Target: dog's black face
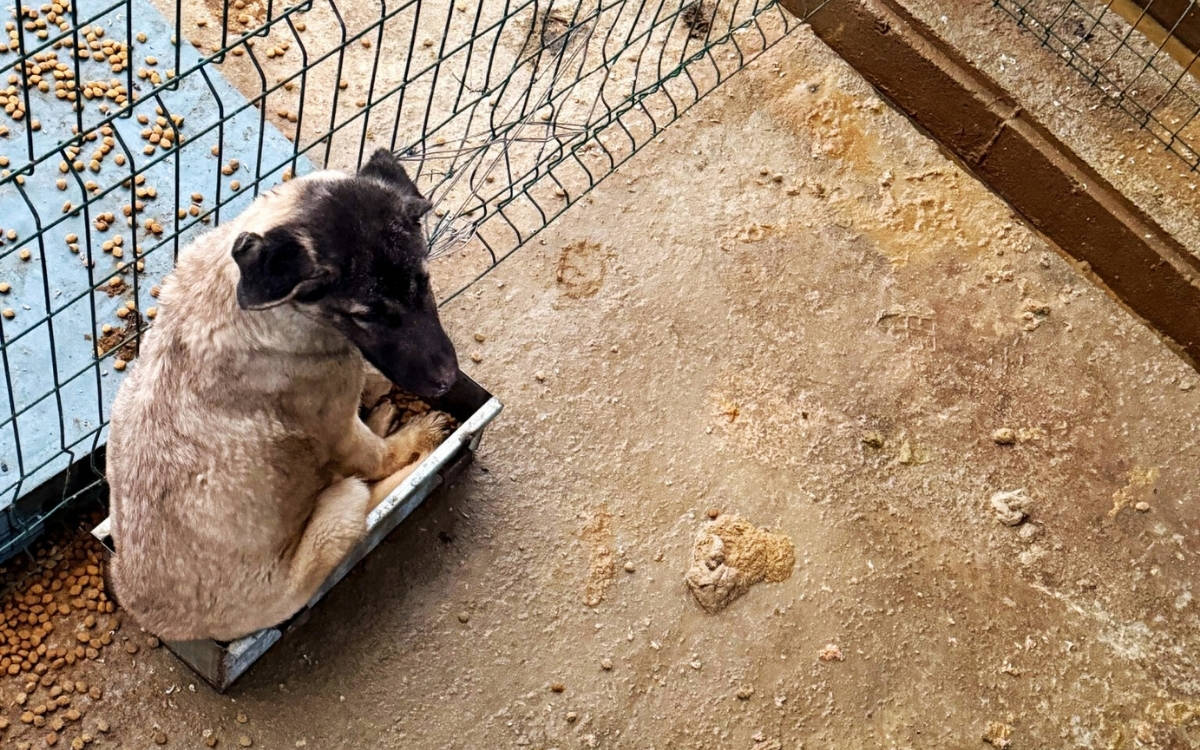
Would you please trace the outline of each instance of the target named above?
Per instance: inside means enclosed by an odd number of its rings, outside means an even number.
[[[440,323],[426,267],[427,250],[418,221],[430,208],[393,155],[381,148],[357,175],[348,179],[315,181],[297,186],[301,191],[299,216],[263,234],[243,233],[234,243],[233,256],[242,274],[237,291],[239,304],[246,309],[262,309],[288,303],[328,320],[359,349],[363,356],[395,384],[425,399],[440,396],[454,384],[459,374],[455,350]]]

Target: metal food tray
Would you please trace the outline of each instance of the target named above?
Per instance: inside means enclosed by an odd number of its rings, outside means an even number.
[[[367,517],[367,536],[331,574],[304,608],[279,625],[261,630],[231,642],[209,640],[187,641],[165,641],[164,645],[215,689],[222,693],[287,633],[302,625],[308,618],[314,606],[359,562],[364,558],[438,487],[449,482],[469,464],[481,440],[484,429],[503,409],[501,402],[464,374],[447,394],[430,404],[435,408],[446,412],[460,421],[460,426],[440,445],[387,497]],[[109,527],[110,519],[106,518],[91,531],[111,555],[114,550]]]

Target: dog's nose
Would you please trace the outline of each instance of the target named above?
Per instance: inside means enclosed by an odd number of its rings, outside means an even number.
[[[443,364],[436,369],[436,374],[432,380],[436,392],[435,396],[442,396],[452,388],[458,380],[461,375],[456,358],[452,358],[450,361]]]
[[[460,374],[456,365],[453,369],[443,374],[437,378],[437,396],[441,396],[448,392],[457,382]]]

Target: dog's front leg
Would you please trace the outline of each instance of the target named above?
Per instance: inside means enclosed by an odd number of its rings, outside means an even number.
[[[399,413],[395,404],[387,397],[392,388],[392,383],[373,366],[364,361],[364,384],[360,400],[362,408],[367,411],[365,422],[372,432],[381,437],[387,437]]]
[[[336,446],[334,452],[334,460],[343,475],[357,476],[369,481],[380,479],[390,474],[390,451],[388,441],[376,434],[355,414],[352,418],[345,433]]]
[[[387,438],[394,457],[399,460],[399,465],[390,475],[372,484],[368,509],[372,510],[381,502],[415,470],[418,464],[444,440],[452,425],[450,418],[446,414],[439,412],[428,412],[409,421],[395,434]]]
[[[370,481],[380,480],[422,459],[444,439],[451,423],[449,417],[439,412],[429,412],[412,420],[390,437],[382,438],[377,435],[355,414],[347,432],[336,448],[336,458],[343,474],[358,476]]]

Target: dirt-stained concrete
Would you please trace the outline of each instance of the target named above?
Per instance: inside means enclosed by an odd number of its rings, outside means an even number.
[[[979,71],[893,0],[855,0],[813,13],[811,9],[822,4],[787,0],[788,8],[798,16],[809,15],[812,30],[900,111],[906,114],[1035,229],[1041,232],[1149,325],[1178,346],[1181,353],[1192,361],[1200,360],[1200,318],[1192,313],[1200,307],[1200,258],[1153,221],[1024,111],[1012,96]]]
[[[536,240],[443,311],[453,337],[483,355],[469,370],[507,403],[476,464],[457,486],[422,508],[326,599],[307,626],[276,648],[225,696],[216,696],[160,648],[110,654],[103,669],[110,731],[95,746],[145,747],[159,731],[168,747],[198,747],[207,728],[228,748],[242,735],[263,748],[971,748],[1010,742],[1012,747],[1181,748],[1200,743],[1197,586],[1200,376],[1010,215],[1006,207],[949,161],[802,29],[701,104]],[[712,512],[737,515],[790,539],[796,558],[790,578],[759,584],[714,615],[697,606],[684,582],[696,536]],[[1021,488],[1029,496],[1016,526],[999,521],[991,497]]]

